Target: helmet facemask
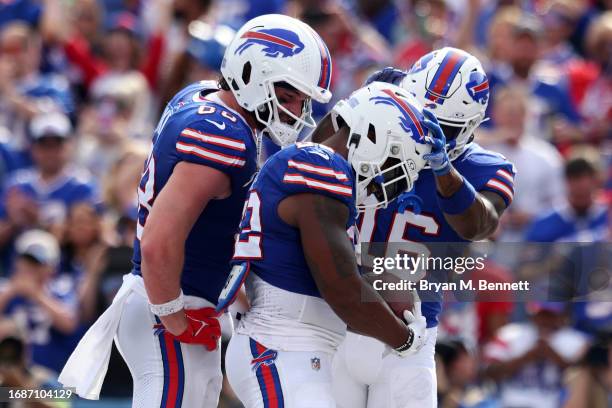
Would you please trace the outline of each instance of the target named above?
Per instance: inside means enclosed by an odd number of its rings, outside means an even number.
[[[374,82],[354,92],[348,99],[337,102],[330,114],[331,121],[336,132],[343,127],[348,127],[349,133],[346,144],[348,150],[347,159],[355,172],[356,184],[356,207],[359,212],[372,208],[384,208],[403,193],[412,189],[425,162],[423,155],[430,152],[431,147],[424,142],[424,135],[420,124],[423,119],[422,108],[414,98],[395,85],[378,82]]]
[[[265,126],[264,131],[274,143],[284,148],[296,142],[297,138],[304,127],[313,128],[317,125],[312,117],[312,102],[309,96],[304,101],[300,116],[295,115],[281,104],[276,93],[275,85],[279,85],[284,87],[288,86],[299,92],[297,88],[281,83],[275,83],[271,81],[266,81],[265,84],[269,96],[253,111],[258,122]],[[287,123],[281,119],[281,114],[286,115],[292,123]]]
[[[447,141],[446,148],[449,158],[452,161],[459,157],[463,153],[465,146],[471,142],[474,138],[473,135],[475,130],[483,121],[481,116],[464,121],[453,121],[438,117],[438,121],[443,131]]]
[[[359,166],[362,171],[357,174],[356,199],[356,206],[358,211],[362,212],[368,209],[386,208],[388,204],[394,200],[402,193],[411,189],[413,184],[408,167],[406,163],[394,158],[389,158],[382,167],[374,163],[360,162]],[[365,200],[370,195],[374,196],[375,200]],[[362,174],[363,170],[367,170],[368,176]]]
[[[348,160],[352,163],[356,176],[356,208],[360,212],[370,209],[384,208],[401,194],[411,189],[418,175],[415,162],[404,157],[401,144],[394,142],[389,143],[385,156],[386,160],[382,163],[364,160],[355,160],[355,154],[356,148],[354,142],[350,142]],[[375,199],[366,199],[372,195]]]

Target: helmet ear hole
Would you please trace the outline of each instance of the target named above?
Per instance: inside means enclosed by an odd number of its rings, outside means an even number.
[[[247,85],[250,81],[251,73],[251,69],[252,69],[250,61],[247,61],[243,66],[242,75],[242,79],[244,84]]]
[[[368,128],[368,132],[367,137],[372,143],[376,144],[376,133],[374,125],[370,123]]]
[[[349,127],[345,120],[342,118],[343,117],[339,115],[336,117],[336,121],[338,128],[347,127]]]

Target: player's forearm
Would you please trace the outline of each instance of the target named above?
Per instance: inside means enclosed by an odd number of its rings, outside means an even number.
[[[497,228],[499,220],[498,214],[495,208],[488,200],[484,198],[477,192],[473,203],[462,212],[455,214],[448,213],[443,209],[445,218],[454,230],[463,238],[467,240],[473,241],[486,238],[492,234]],[[453,200],[457,200],[457,207],[460,208],[461,204],[460,200],[464,197],[461,190],[465,187],[463,183],[469,183],[453,168],[448,174],[434,177],[436,181],[437,192],[442,199],[452,202]]]
[[[329,239],[328,244],[330,258],[325,260],[325,254],[320,253],[315,257],[311,256],[307,258],[308,263],[322,296],[342,320],[355,331],[368,336],[376,338],[394,348],[404,344],[408,336],[408,330],[405,324],[393,314],[392,310],[368,282],[359,275],[352,246],[345,235],[335,240]]]
[[[155,237],[149,238],[144,233],[141,242],[141,247],[142,259],[141,270],[145,286],[150,303],[155,304],[162,304],[176,299],[180,294],[181,289],[180,284],[180,279],[182,267],[184,259],[184,240],[176,239],[158,238],[166,235],[155,234]]]
[[[378,339],[395,348],[404,344],[408,338],[409,332],[405,324],[395,315],[384,301],[364,279],[360,276],[353,246],[346,233],[346,224],[349,214],[347,207],[336,200],[320,195],[305,195],[300,198],[300,209],[296,216],[305,257],[312,276],[322,296],[342,320],[357,331]]]
[[[157,233],[153,239],[145,239],[144,233],[141,242],[142,259],[141,270],[148,298],[151,304],[163,304],[178,298],[181,292],[180,280],[184,258],[184,246],[185,238],[163,239],[156,237],[165,237],[169,235]],[[180,311],[160,317],[161,322],[170,333],[177,335],[183,332],[188,326],[184,311]]]
[[[335,287],[321,293],[323,297],[342,320],[354,331],[377,339],[395,348],[403,345],[408,336],[408,330],[405,323],[395,316],[387,304],[366,281],[357,276],[347,279]]]

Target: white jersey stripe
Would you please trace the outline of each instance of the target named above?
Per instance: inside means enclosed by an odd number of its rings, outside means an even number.
[[[301,162],[297,162],[293,160],[288,160],[288,167],[297,169],[319,175],[325,176],[334,177],[338,180],[343,181],[347,181],[348,179],[347,175],[342,172],[336,172],[331,168],[318,166],[307,163]]]
[[[508,186],[501,182],[495,179],[490,179],[486,184],[486,186],[496,190],[502,193],[511,201],[513,200],[513,192]]]
[[[177,150],[181,151],[181,152],[194,155],[199,157],[230,166],[241,167],[245,166],[245,160],[238,157],[226,155],[221,153],[216,152],[193,145],[185,144],[177,141],[176,146]]]
[[[513,176],[507,171],[503,169],[499,169],[496,173],[498,175],[504,178],[510,182],[511,183],[515,182],[514,181]]]
[[[324,182],[317,180],[305,177],[301,175],[297,174],[285,174],[282,182],[293,184],[302,184],[312,188],[317,189],[323,190],[347,196],[352,196],[352,188],[342,185]]]
[[[221,146],[236,150],[242,151],[246,150],[246,146],[244,142],[241,142],[230,138],[205,134],[196,130],[187,128],[181,132],[181,135],[186,137]]]

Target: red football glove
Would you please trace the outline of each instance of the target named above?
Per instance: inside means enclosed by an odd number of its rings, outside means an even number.
[[[221,336],[221,329],[214,308],[208,307],[198,309],[193,309],[185,310],[186,317],[188,322],[188,326],[182,334],[175,336],[166,330],[164,330],[164,335],[170,336],[182,343],[191,344],[200,344],[205,346],[208,351],[212,351],[216,349],[218,345],[218,341]]]

